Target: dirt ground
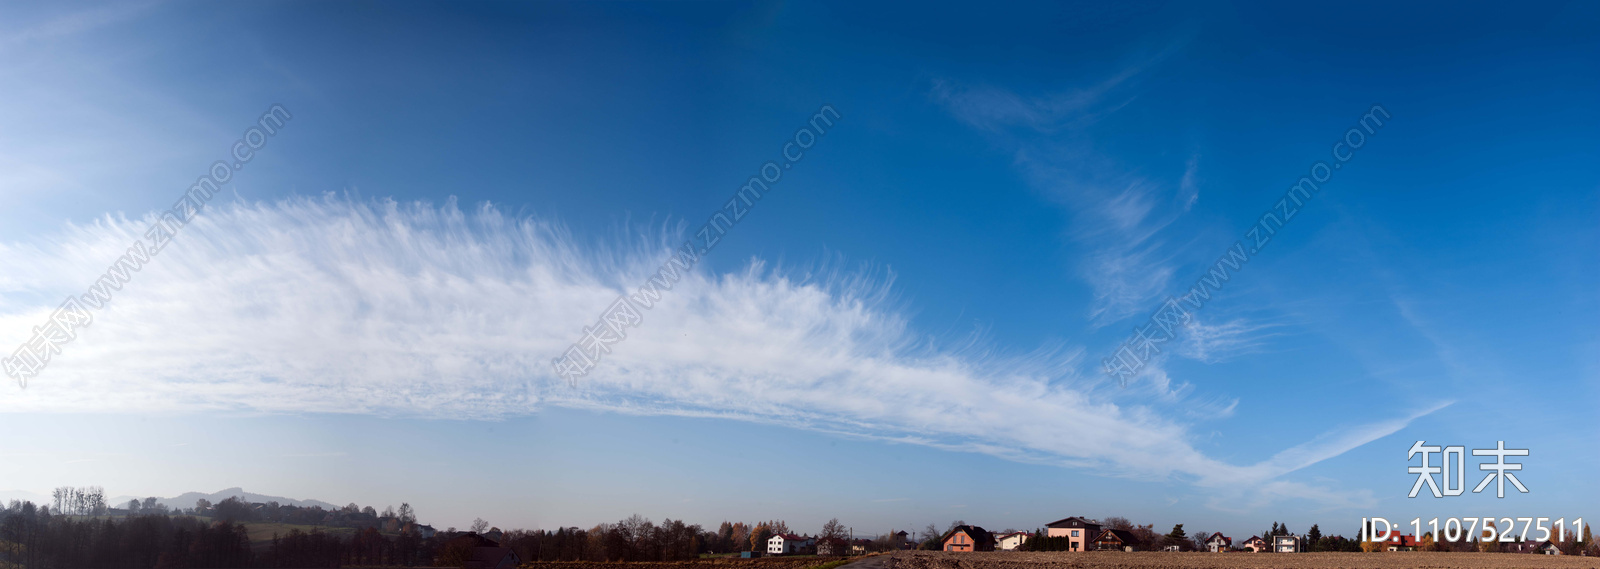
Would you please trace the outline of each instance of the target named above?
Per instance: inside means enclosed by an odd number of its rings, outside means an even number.
[[[533,562],[520,565],[520,569],[802,569],[842,558],[808,557],[771,557],[751,559],[729,558],[700,559],[672,562]]]
[[[1345,568],[1418,569],[1498,569],[1507,568],[1575,569],[1579,568],[1600,569],[1600,557],[1564,556],[1500,553],[1389,552],[1383,553],[1308,553],[1292,554],[1132,552],[983,552],[973,553],[908,551],[892,553],[884,569],[1259,569],[1338,569]]]

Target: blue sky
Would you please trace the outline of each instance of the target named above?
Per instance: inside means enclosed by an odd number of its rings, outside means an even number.
[[[56,485],[103,485],[110,494],[166,495],[239,486],[255,492],[380,506],[408,501],[440,528],[482,517],[501,527],[586,526],[635,514],[703,523],[780,518],[811,532],[833,516],[865,533],[961,519],[991,528],[1031,528],[1073,514],[1249,535],[1277,520],[1351,535],[1362,516],[1600,516],[1571,507],[1594,502],[1600,247],[1599,45],[1593,4],[1530,4],[1499,8],[1344,4],[1314,10],[1271,4],[986,5],[819,3],[420,4],[416,3],[14,4],[0,8],[0,342],[9,355],[67,294],[80,294],[275,103],[294,117],[29,385],[0,395],[0,489],[44,493]],[[631,292],[825,105],[841,118],[596,370],[571,388],[548,365],[622,292]],[[1167,299],[1182,294],[1376,104],[1392,115],[1126,388],[1106,378],[1099,362]],[[1525,495],[1409,500],[1406,449],[1414,442],[1528,448]]]

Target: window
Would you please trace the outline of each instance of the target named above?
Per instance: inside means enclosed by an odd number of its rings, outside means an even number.
[[[1071,535],[1073,537],[1080,537],[1080,530],[1072,530]]]

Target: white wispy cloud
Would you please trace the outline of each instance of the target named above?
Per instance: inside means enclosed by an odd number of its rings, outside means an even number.
[[[1189,210],[1198,197],[1198,156],[1190,156],[1182,179],[1173,184],[1133,171],[1101,152],[1092,135],[1097,125],[1137,98],[1139,82],[1163,57],[1154,57],[1125,67],[1106,78],[1083,87],[1030,96],[992,85],[966,85],[947,80],[935,82],[930,96],[958,120],[995,138],[999,145],[1013,151],[1016,167],[1044,198],[1058,204],[1072,215],[1070,238],[1082,246],[1085,253],[1078,271],[1095,295],[1088,316],[1094,325],[1104,325],[1152,310],[1154,300],[1167,293],[1178,265],[1158,233]]]
[[[60,39],[88,33],[131,19],[159,5],[159,2],[124,2],[112,3],[59,13],[41,21],[21,21],[19,27],[0,27],[0,49],[19,44]]]
[[[1178,352],[1185,357],[1199,361],[1212,363],[1228,359],[1260,349],[1267,340],[1275,334],[1276,325],[1263,321],[1254,321],[1238,318],[1215,324],[1209,324],[1201,317],[1197,316],[1185,327],[1184,336],[1178,346]]]
[[[536,412],[543,405],[627,413],[718,417],[912,443],[1147,478],[1180,477],[1208,487],[1271,480],[1399,427],[1410,418],[1309,445],[1259,465],[1235,466],[1207,457],[1191,445],[1190,426],[1169,412],[1177,400],[1130,401],[1095,378],[1074,376],[1083,351],[1064,347],[1017,355],[979,346],[941,349],[908,327],[884,280],[861,274],[822,271],[797,276],[755,260],[731,274],[690,271],[576,390],[554,376],[549,363],[620,294],[643,281],[681,236],[676,230],[625,237],[604,247],[582,247],[556,223],[507,216],[486,205],[472,210],[330,197],[212,205],[142,270],[29,387],[0,398],[0,412],[155,412],[218,409],[258,412],[362,413],[395,416],[496,418]],[[27,241],[0,244],[0,314],[0,346],[18,346],[65,295],[80,292],[153,221],[109,216]]]

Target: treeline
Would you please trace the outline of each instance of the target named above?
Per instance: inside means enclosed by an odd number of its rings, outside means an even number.
[[[116,520],[108,518],[74,518],[67,515],[51,515],[48,507],[36,507],[33,503],[14,503],[0,514],[0,560],[28,569],[60,568],[249,567],[252,562],[249,539],[243,526],[226,522],[206,523],[192,517],[172,517],[161,515],[138,516]]]
[[[169,515],[165,512],[99,516],[52,513],[52,507],[14,501],[0,511],[0,567],[31,569],[79,568],[157,568],[334,567],[353,565],[432,565],[448,543],[464,534],[447,532],[424,538],[414,521],[403,525],[397,535],[384,535],[373,525],[344,536],[325,532],[292,530],[275,538],[258,551],[253,549],[243,520],[215,518],[209,520],[189,515]],[[408,505],[401,510],[411,517]]]
[[[352,506],[329,512],[348,522],[368,524],[353,533],[293,529],[253,548],[245,523],[296,519],[297,512],[323,510],[280,506],[274,515],[268,506],[230,499],[213,506],[202,504],[185,512],[207,512],[209,519],[139,504],[139,513],[110,511],[110,515],[80,515],[56,513],[50,507],[15,501],[0,511],[0,567],[27,569],[199,568],[393,566],[461,566],[475,547],[495,544],[512,548],[525,561],[674,561],[698,558],[700,554],[764,551],[769,537],[791,531],[782,520],[755,523],[723,522],[715,532],[671,518],[658,524],[636,515],[616,523],[600,524],[587,530],[574,527],[547,530],[503,532],[478,519],[469,532],[451,529],[425,536],[409,505],[380,514]],[[836,520],[829,524],[835,534],[842,530]],[[396,527],[396,532],[380,531],[380,527]],[[81,511],[96,512],[92,506]]]
[[[742,522],[722,522],[716,531],[704,530],[702,526],[669,519],[657,524],[646,518],[636,515],[615,523],[603,523],[587,530],[576,527],[531,531],[517,530],[503,534],[500,540],[501,545],[513,548],[523,561],[673,561],[693,559],[703,554],[718,554],[750,551],[763,552],[770,536],[791,532],[785,522],[777,520],[749,524]]]
[[[207,517],[217,521],[244,522],[254,521],[364,529],[370,527],[391,533],[399,533],[408,525],[417,524],[416,514],[408,503],[402,503],[398,511],[391,505],[381,512],[370,506],[362,507],[353,503],[331,510],[318,506],[282,505],[275,501],[260,503],[249,503],[234,496],[214,504],[205,499],[199,499],[194,507],[171,513]],[[147,498],[142,501],[132,499],[120,509],[102,510],[96,514],[168,514],[168,509],[154,498]]]

